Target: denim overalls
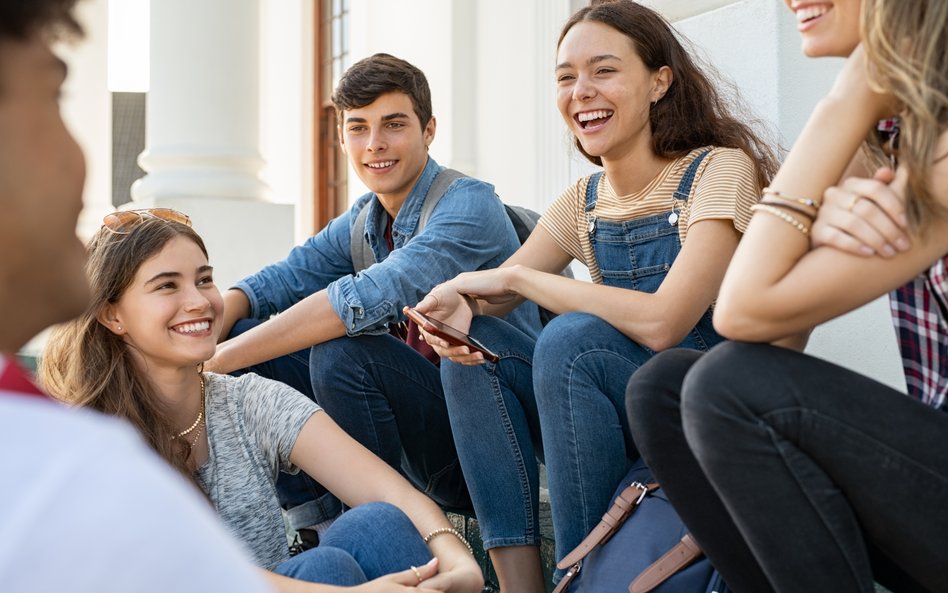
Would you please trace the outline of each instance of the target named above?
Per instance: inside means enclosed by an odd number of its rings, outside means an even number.
[[[593,213],[597,199],[597,189],[604,173],[599,172],[591,176],[587,184],[585,208],[589,238],[605,285],[652,293],[656,292],[681,249],[678,226],[679,214],[687,202],[698,167],[710,151],[705,151],[697,156],[687,169],[674,193],[676,204],[671,211],[642,218],[618,222],[596,219]],[[713,328],[710,308],[678,347],[683,347],[705,350],[723,340]]]

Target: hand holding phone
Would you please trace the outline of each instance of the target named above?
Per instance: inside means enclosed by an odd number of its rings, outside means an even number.
[[[430,317],[406,305],[402,310],[406,316],[417,324],[425,331],[442,339],[455,346],[467,346],[472,352],[476,351],[482,353],[485,359],[495,363],[499,362],[499,357],[475,339],[467,334],[436,319]]]

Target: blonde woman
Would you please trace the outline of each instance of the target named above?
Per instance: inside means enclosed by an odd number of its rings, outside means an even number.
[[[875,579],[894,591],[948,591],[948,449],[943,445],[948,427],[948,258],[948,3],[938,0],[851,0],[817,5],[793,4],[808,55],[851,54],[829,95],[818,104],[791,153],[767,190],[723,283],[714,321],[723,336],[744,342],[725,343],[703,356],[686,350],[657,356],[630,380],[627,405],[638,446],[695,537],[735,592],[873,592]],[[770,343],[777,343],[888,293],[903,358],[909,397],[857,373]],[[871,177],[839,178],[867,136],[880,140],[896,168],[881,168]],[[811,231],[822,236],[814,249]]]

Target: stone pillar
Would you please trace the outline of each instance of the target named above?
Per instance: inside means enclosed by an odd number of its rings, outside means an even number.
[[[132,186],[133,208],[170,207],[187,213],[207,244],[219,284],[223,289],[243,276],[285,256],[294,243],[293,206],[268,202],[268,189],[258,175],[264,163],[259,151],[259,87],[260,83],[259,0],[162,0],[150,2],[150,87],[147,99],[146,146],[138,161],[147,175]]]

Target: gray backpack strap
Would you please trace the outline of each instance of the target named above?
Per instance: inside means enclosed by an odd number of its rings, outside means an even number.
[[[358,273],[376,263],[375,256],[365,236],[365,227],[368,217],[368,201],[358,214],[351,228],[350,251],[354,272]],[[424,199],[418,223],[415,228],[414,235],[419,234],[426,224],[432,212],[451,184],[457,179],[465,176],[464,174],[452,169],[443,169],[435,177]]]
[[[419,234],[424,228],[434,209],[449,187],[454,181],[462,177],[467,177],[463,173],[449,168],[445,168],[439,172],[433,181],[425,197],[420,214],[419,221],[415,228],[414,235]]]
[[[358,273],[375,263],[375,256],[365,236],[365,228],[368,216],[369,206],[368,200],[356,217],[354,222],[351,227],[350,246],[350,252],[354,273]]]

